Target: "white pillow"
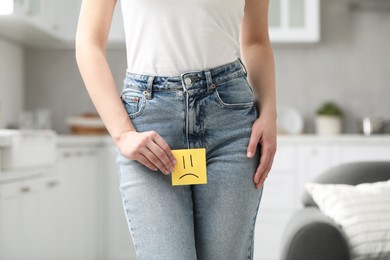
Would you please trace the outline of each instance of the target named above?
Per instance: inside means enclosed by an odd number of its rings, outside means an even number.
[[[305,185],[306,189],[324,214],[334,220],[343,230],[348,240],[351,252],[351,256],[353,260],[390,259],[390,180],[380,182],[359,184],[355,186],[342,184],[329,184],[307,183]]]

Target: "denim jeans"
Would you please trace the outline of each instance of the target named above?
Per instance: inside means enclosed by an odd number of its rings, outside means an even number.
[[[247,79],[246,71],[240,59],[231,63],[201,71],[189,71],[177,76],[167,77],[135,74],[127,71],[121,95],[122,102],[138,132],[154,130],[165,139],[171,149],[206,148],[207,176],[207,184],[176,186],[171,185],[171,175],[165,175],[159,171],[152,171],[137,161],[129,160],[117,150],[117,160],[120,189],[124,211],[138,260],[230,260],[253,259],[254,231],[257,214],[263,190],[263,186],[256,190],[253,178],[260,159],[260,148],[251,160],[246,155],[252,125],[258,116],[253,93]]]

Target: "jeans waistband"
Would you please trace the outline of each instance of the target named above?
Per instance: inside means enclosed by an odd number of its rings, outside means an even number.
[[[236,61],[226,64],[204,70],[183,72],[181,75],[173,76],[159,76],[138,74],[126,71],[126,76],[124,82],[125,86],[137,87],[141,90],[151,90],[155,91],[174,90],[184,90],[198,88],[203,88],[205,87],[210,88],[213,84],[217,84],[228,80],[237,77],[247,74],[245,67],[239,57]]]

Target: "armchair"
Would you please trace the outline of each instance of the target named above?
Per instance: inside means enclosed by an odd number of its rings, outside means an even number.
[[[281,260],[350,260],[350,253],[346,238],[342,229],[331,219],[322,213],[307,191],[303,191],[302,201],[304,208],[296,212],[290,220],[284,232],[282,244],[282,255]],[[342,164],[329,169],[317,177],[312,182],[327,184],[343,184],[356,185],[362,183],[369,183],[381,181],[385,181],[390,179],[390,161],[366,161],[364,162],[355,162]]]

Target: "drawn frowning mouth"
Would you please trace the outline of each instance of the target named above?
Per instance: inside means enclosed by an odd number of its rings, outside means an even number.
[[[186,176],[192,176],[190,175],[197,177],[195,178],[199,178],[200,177],[195,174],[190,172],[185,174],[184,174],[178,178],[180,179]],[[184,169],[186,169],[185,159],[183,155],[182,157]],[[193,166],[192,155],[190,155],[190,162],[192,168]]]
[[[178,178],[180,179],[188,175],[191,175],[197,177],[195,178],[199,178],[196,174],[192,173],[187,173],[183,175]]]

